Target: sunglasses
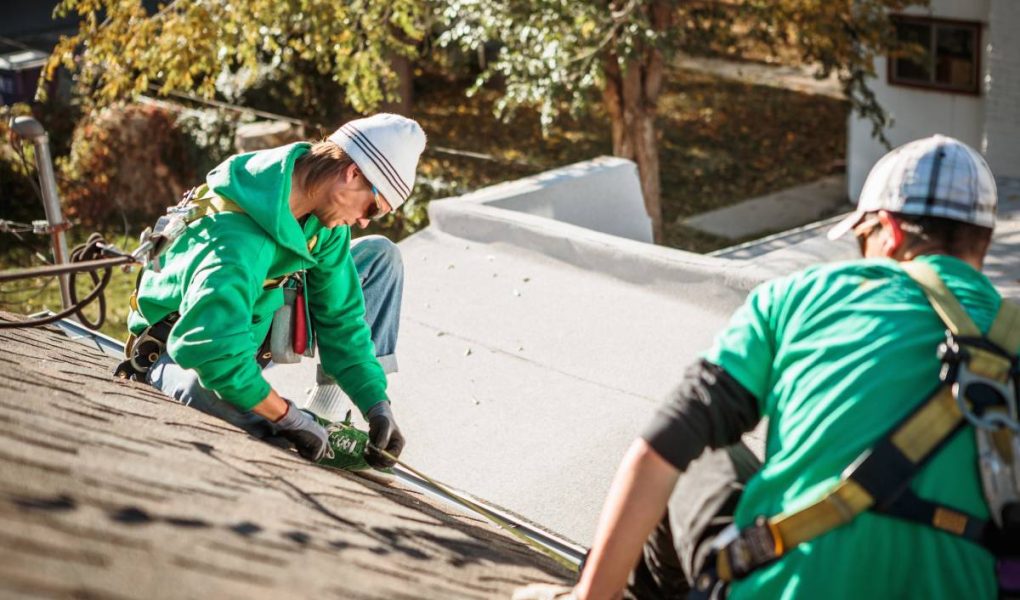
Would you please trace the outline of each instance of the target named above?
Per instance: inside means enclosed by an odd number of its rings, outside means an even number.
[[[384,210],[377,188],[372,184],[373,204],[364,212],[364,218],[374,221],[378,221],[385,217],[390,211]]]

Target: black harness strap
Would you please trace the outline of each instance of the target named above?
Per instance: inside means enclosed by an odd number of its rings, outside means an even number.
[[[987,521],[965,512],[917,496],[913,491],[908,489],[894,501],[886,506],[874,510],[879,513],[931,527],[950,534],[963,538],[987,549],[992,542],[994,530]]]

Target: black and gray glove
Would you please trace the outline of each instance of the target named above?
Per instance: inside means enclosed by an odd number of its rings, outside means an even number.
[[[378,469],[394,467],[395,462],[379,453],[376,448],[383,450],[395,458],[399,456],[405,444],[405,440],[395,422],[389,401],[384,401],[372,407],[365,415],[369,425],[369,440],[370,444],[365,453],[365,460],[371,466]]]
[[[327,431],[315,419],[311,414],[299,409],[289,400],[285,399],[288,405],[288,410],[282,418],[274,423],[278,434],[294,444],[299,454],[306,459],[316,462],[325,456],[329,447]]]

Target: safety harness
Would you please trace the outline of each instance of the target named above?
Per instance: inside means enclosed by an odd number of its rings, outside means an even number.
[[[733,525],[718,536],[703,572],[695,579],[692,597],[718,597],[724,594],[727,584],[777,560],[798,546],[849,522],[867,510],[923,524],[984,546],[1000,559],[1000,586],[1003,580],[1003,557],[1020,555],[1020,423],[1017,412],[1017,394],[1020,378],[1016,349],[1020,346],[1020,306],[1004,300],[987,336],[983,335],[935,271],[925,263],[909,262],[901,265],[920,287],[947,328],[947,338],[937,351],[942,362],[939,386],[907,416],[845,469],[839,481],[816,502],[802,509],[769,517],[759,517],[752,526],[739,530]],[[975,428],[984,493],[991,516],[990,522],[952,507],[918,497],[909,487],[911,480],[946,443],[969,424]]]
[[[298,362],[301,356],[314,356],[314,336],[308,316],[304,282],[305,271],[299,271],[278,277],[265,279],[262,289],[284,288],[285,304],[275,315],[270,332],[256,353],[256,361],[263,368],[272,360],[279,362]],[[206,217],[226,212],[245,212],[238,204],[211,191],[205,183],[186,192],[178,204],[167,209],[166,214],[160,217],[153,228],[147,228],[141,235],[140,246],[149,248],[144,267],[159,273],[161,266],[160,257],[187,229],[190,224]],[[115,377],[143,381],[148,371],[164,352],[170,331],[180,316],[175,310],[137,335],[130,334],[125,344],[125,359],[115,368]],[[132,310],[138,311],[138,288],[142,277],[140,273],[128,303]],[[315,247],[317,236],[308,241],[309,250]]]

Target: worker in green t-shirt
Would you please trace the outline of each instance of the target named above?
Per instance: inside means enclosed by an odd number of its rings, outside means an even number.
[[[932,266],[983,333],[987,332],[1002,300],[981,270],[994,225],[997,190],[990,170],[980,154],[957,140],[937,135],[899,147],[877,163],[865,183],[856,211],[830,232],[831,239],[853,232],[864,259],[818,266],[764,284],[755,289],[702,358],[687,370],[685,378],[625,455],[605,503],[591,551],[574,590],[547,594],[547,598],[684,598],[698,587],[712,551],[726,544],[720,532],[743,530],[757,521],[811,505],[836,483],[846,468],[922,402],[939,383],[940,362],[935,350],[945,338],[945,327],[920,288],[900,266],[911,260]],[[981,545],[932,527],[867,510],[849,522],[786,551],[725,588],[714,587],[715,597],[835,599],[924,598],[996,598],[995,557]],[[910,493],[987,519],[989,514],[980,483],[973,427],[952,438],[909,482]],[[768,419],[767,443],[762,464],[739,440],[762,419]]]

